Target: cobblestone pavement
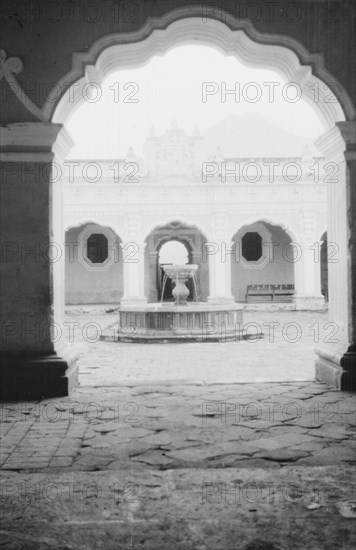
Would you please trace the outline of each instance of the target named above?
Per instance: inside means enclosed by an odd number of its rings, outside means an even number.
[[[303,382],[286,382],[278,384],[196,384],[178,385],[174,384],[109,388],[78,388],[71,397],[47,400],[37,403],[3,403],[2,408],[2,431],[1,460],[2,468],[8,470],[25,470],[63,468],[78,470],[124,469],[136,466],[139,471],[147,467],[154,469],[208,467],[278,467],[290,463],[316,466],[352,462],[355,457],[355,435],[352,429],[355,423],[355,395],[328,389],[322,384]]]
[[[314,550],[354,548],[356,540],[352,519],[355,515],[355,497],[352,486],[355,469],[355,394],[333,390],[318,382],[284,379],[279,382],[225,383],[226,367],[222,366],[218,355],[228,358],[227,344],[212,344],[201,360],[211,359],[210,375],[216,373],[216,381],[190,379],[193,366],[202,374],[204,365],[196,365],[199,355],[194,343],[161,346],[162,354],[175,353],[175,361],[183,363],[181,383],[173,379],[173,371],[160,369],[158,375],[168,374],[165,379],[156,381],[149,377],[154,363],[138,364],[145,358],[155,359],[155,345],[97,343],[85,344],[81,361],[81,381],[92,381],[78,387],[71,397],[26,403],[3,403],[1,410],[1,449],[2,547],[10,549],[132,549],[136,548],[198,550]],[[117,361],[115,348],[119,348],[135,373],[136,382],[109,385],[119,379],[116,372],[101,384],[91,374],[90,365],[98,367]],[[313,336],[309,336],[292,354],[294,366],[302,363],[303,353],[309,350],[312,359]],[[274,357],[293,346],[279,339]],[[252,362],[250,357],[248,364],[236,363],[244,377]],[[263,370],[263,349],[256,354],[262,362],[255,374]],[[266,363],[274,364],[264,342]],[[258,345],[243,343],[254,354]],[[112,364],[102,368],[108,374],[113,372]],[[305,315],[303,327],[311,320]],[[130,371],[128,364],[119,373]],[[190,349],[195,356],[189,360]],[[79,330],[75,340],[81,339]]]

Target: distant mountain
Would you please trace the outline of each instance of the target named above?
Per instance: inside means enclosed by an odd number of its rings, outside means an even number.
[[[205,140],[202,145],[203,157],[208,158],[210,154],[212,156],[220,145],[223,157],[261,157],[300,156],[307,143],[307,141],[301,137],[285,130],[275,125],[258,113],[252,113],[241,116],[233,115],[228,117],[210,127],[201,133]],[[309,144],[312,151],[317,155],[317,151]]]

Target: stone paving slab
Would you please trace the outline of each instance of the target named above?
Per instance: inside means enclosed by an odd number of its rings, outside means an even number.
[[[241,393],[240,385],[220,385],[210,386],[208,395],[214,395],[214,400],[206,401],[207,387],[199,385],[184,385],[170,389],[163,388],[161,394],[157,385],[152,390],[142,387],[111,388],[106,394],[101,388],[89,388],[87,396],[83,388],[77,391],[63,403],[53,400],[29,404],[3,404],[2,419],[1,466],[4,470],[80,469],[97,470],[108,468],[113,462],[134,460],[149,468],[160,469],[190,467],[210,467],[212,460],[215,467],[222,467],[247,458],[275,462],[282,466],[292,461],[317,465],[342,463],[349,464],[355,461],[355,396],[344,392],[332,392],[325,386],[319,384],[317,395],[307,382],[283,383],[283,395],[277,391],[281,389],[278,384],[274,396],[272,384],[244,384],[245,393]],[[319,400],[332,394],[332,404]]]

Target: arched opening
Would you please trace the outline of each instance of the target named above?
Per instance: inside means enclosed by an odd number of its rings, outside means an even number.
[[[192,279],[188,280],[186,284],[190,292],[188,297],[188,301],[196,300],[201,301],[206,301],[209,291],[209,272],[208,265],[204,258],[203,252],[207,242],[207,240],[201,231],[196,227],[185,224],[178,221],[174,221],[169,224],[155,228],[150,233],[146,239],[145,256],[145,291],[149,302],[159,302],[162,297],[164,274],[162,266],[169,264],[182,264],[193,263],[198,265],[198,269],[196,277],[196,289]],[[173,301],[172,293],[173,283],[168,279],[166,283],[163,295],[163,301]]]
[[[197,17],[185,17],[183,22],[181,15],[176,14],[176,22],[167,25],[165,32],[166,41],[155,42],[155,30],[140,42],[117,44],[114,37],[111,46],[100,47],[97,43],[94,49],[77,60],[77,65],[71,76],[72,82],[79,78],[74,102],[69,102],[67,91],[58,104],[53,120],[60,122],[64,121],[69,112],[75,110],[82,101],[83,89],[94,81],[97,75],[100,82],[115,68],[141,64],[149,59],[153,52],[165,52],[177,45],[191,43],[192,31],[196,37],[194,42],[213,46],[219,50],[232,55],[254,66],[273,68],[288,81],[297,82],[305,99],[318,116],[325,131],[331,134],[340,151],[344,151],[345,145],[342,132],[345,115],[339,102],[323,101],[333,93],[324,82],[332,84],[333,80],[324,68],[320,60],[316,60],[290,38],[286,41],[281,37],[279,45],[273,45],[277,37],[264,38],[258,43],[259,32],[246,32],[240,26],[240,22],[229,20],[230,29],[224,24],[207,18],[207,25],[201,25]],[[340,326],[342,333],[339,343],[343,350],[347,349],[348,335],[350,328],[350,311],[346,295],[340,300],[335,282],[340,274],[344,288],[349,288],[347,260],[347,245],[345,235],[348,230],[345,220],[344,225],[334,223],[331,232],[334,238],[341,243],[342,258],[338,266],[333,266],[333,284],[329,285],[330,312],[331,318]],[[329,199],[329,210],[335,222],[336,194],[345,194],[346,171],[345,166],[341,165],[341,181],[338,181],[339,189],[335,188],[333,199]],[[348,118],[352,118],[355,110],[346,93],[338,94]],[[328,137],[320,139],[317,143],[325,153],[325,161],[332,159],[335,151],[330,152]],[[157,289],[153,292],[146,280],[145,287],[148,301],[158,300]],[[305,215],[306,221],[302,223],[302,232],[313,238],[310,222]],[[227,238],[227,230],[215,227],[214,231],[219,234],[220,241]],[[313,94],[316,87],[321,94],[316,102]],[[145,249],[145,272],[150,263]],[[213,203],[213,194],[206,190],[206,195]],[[88,70],[80,72],[77,68],[88,66]],[[45,107],[52,113],[52,104]],[[129,229],[127,234],[129,239],[133,233]],[[219,160],[218,152],[214,160]],[[143,242],[142,231],[139,238]],[[309,68],[313,65],[313,73]],[[80,76],[85,71],[85,77]]]
[[[33,548],[43,541],[58,547],[74,547],[78,538],[83,547],[214,548],[347,548],[352,543],[351,518],[355,511],[352,487],[354,398],[344,391],[338,395],[333,388],[356,389],[355,126],[354,107],[330,69],[353,94],[355,87],[352,2],[214,2],[193,3],[188,0],[126,2],[4,2],[4,41],[10,58],[0,52],[1,86],[6,102],[0,148],[5,151],[1,194],[5,190],[4,220],[10,227],[1,268],[8,295],[0,299],[3,313],[1,387],[6,400],[26,399],[26,403],[4,403],[1,458],[7,481],[40,481],[41,498],[31,498],[31,506],[22,505],[11,487],[3,497],[7,546]],[[320,157],[295,149],[287,160],[298,167],[273,181],[257,171],[265,159],[241,153],[249,135],[247,124],[213,125],[206,136],[214,147],[211,158],[203,155],[199,133],[164,128],[147,140],[151,163],[145,165],[144,181],[135,171],[139,162],[130,149],[126,157],[105,157],[107,172],[98,183],[94,157],[82,159],[85,178],[65,185],[63,210],[60,182],[50,179],[54,137],[73,109],[100,94],[100,87],[114,70],[146,63],[152,56],[163,56],[174,47],[197,43],[254,67],[273,68],[287,84],[294,82],[320,121],[324,134],[317,143]],[[108,227],[122,240],[123,299],[120,308],[101,328],[125,317],[126,330],[136,338],[138,329],[153,330],[166,314],[167,328],[191,330],[200,309],[210,337],[218,335],[232,311],[240,312],[244,330],[253,332],[253,339],[204,344],[138,345],[99,340],[98,317],[84,335],[79,362],[75,364],[76,344],[62,350],[45,331],[63,306],[63,264],[48,257],[48,242],[61,245],[68,238],[70,251],[79,250],[79,234],[69,232],[79,224],[86,233],[76,277],[85,289],[87,273],[103,277],[111,252]],[[173,305],[147,304],[152,276],[157,278],[159,261],[177,261],[176,255],[162,254],[172,242],[185,247],[190,262],[199,263],[199,250],[203,252],[199,272],[210,285],[199,284],[208,298],[205,304]],[[233,303],[240,295],[242,271],[262,278],[255,284],[279,286],[283,274],[295,287],[300,306],[322,297],[320,253],[333,258],[328,264],[329,323],[324,312],[276,310]],[[214,101],[234,100],[240,86],[241,97],[258,98],[259,87],[245,88],[239,71],[232,71],[218,82],[212,70],[206,113]],[[75,497],[49,506],[45,497],[51,481],[77,481]],[[135,88],[118,79],[111,96],[120,100],[135,97]],[[44,89],[53,86],[57,95],[70,88],[68,103],[57,104],[52,95],[42,111]],[[66,134],[63,130],[54,148],[53,170],[66,156]],[[42,122],[32,122],[37,111],[27,112],[20,84],[28,90]],[[89,116],[82,126],[96,145],[102,138]],[[337,492],[326,505],[318,490],[329,483]],[[247,497],[252,475],[256,480],[260,499]],[[261,274],[267,275],[271,257],[280,261],[267,284]],[[255,144],[270,140],[270,133],[257,130]],[[138,498],[127,499],[127,482],[138,490]],[[272,481],[283,494],[266,498]],[[80,386],[71,398],[62,398],[74,389],[79,366]],[[237,152],[218,147],[222,135]],[[211,173],[203,180],[202,162],[207,162]],[[311,120],[306,116],[299,120],[307,131]],[[291,255],[291,240],[297,244],[298,256]],[[142,302],[148,313],[139,324],[141,307]],[[80,328],[90,319],[77,316]],[[282,259],[294,272],[285,274]],[[229,492],[222,506],[222,487]],[[151,79],[158,92],[162,81]],[[236,483],[241,506],[236,508]],[[294,119],[285,118],[293,130]],[[240,155],[241,173],[235,165]],[[186,110],[195,113],[188,100]],[[315,345],[318,359],[314,372]],[[246,160],[252,171],[243,170]]]
[[[122,242],[118,235],[111,228],[95,223],[88,222],[74,227],[68,228],[65,234],[65,306],[101,304],[109,304],[118,306],[123,295],[124,289],[123,269]]]
[[[294,292],[294,269],[292,239],[285,229],[277,223],[273,224],[262,221],[245,225],[238,230],[232,238],[234,250],[231,265],[231,279],[232,293],[236,301],[250,303],[292,303]]]
[[[158,253],[158,272],[157,276],[158,282],[158,295],[161,301],[173,301],[173,296],[172,292],[174,284],[170,278],[165,278],[164,266],[171,265],[184,265],[189,263],[189,258],[190,254],[186,244],[173,238],[172,240],[164,242],[160,247]],[[190,279],[188,282],[188,287],[190,292],[187,299],[188,301],[193,299],[191,284]]]

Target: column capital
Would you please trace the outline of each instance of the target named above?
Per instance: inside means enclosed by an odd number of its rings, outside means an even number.
[[[34,123],[17,123],[0,126],[0,148],[1,160],[4,162],[41,162],[46,163],[52,161],[54,156],[53,146],[62,128],[62,124],[56,124],[48,122],[40,122]],[[65,136],[64,132],[61,141],[63,146]],[[58,153],[62,145],[58,145]]]
[[[64,162],[68,155],[68,154],[73,147],[74,146],[74,142],[71,136],[67,130],[63,126],[59,132],[56,140],[53,146],[53,152],[57,161]]]

